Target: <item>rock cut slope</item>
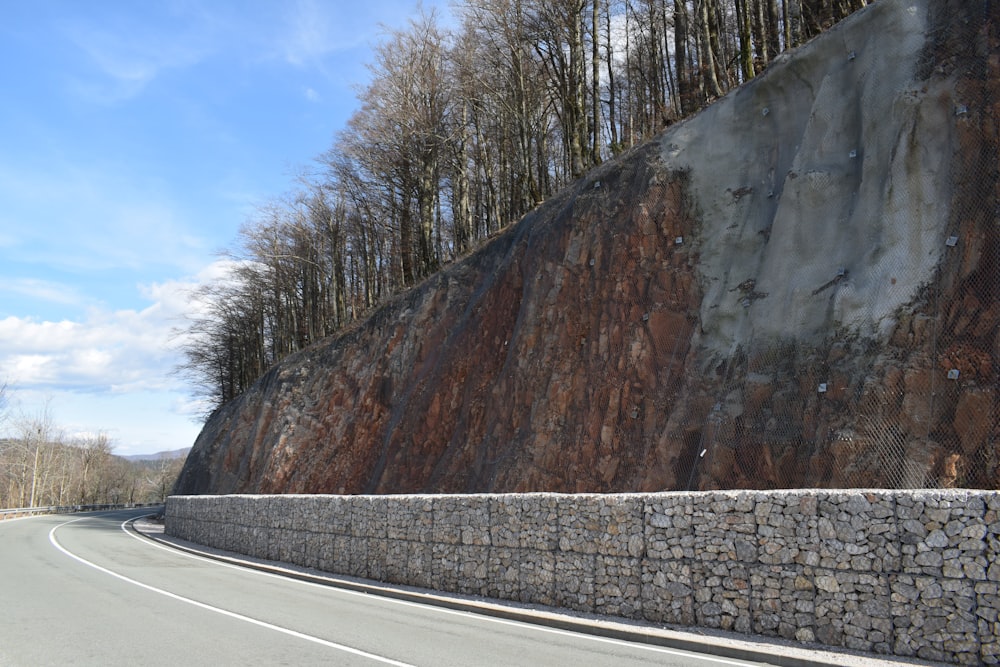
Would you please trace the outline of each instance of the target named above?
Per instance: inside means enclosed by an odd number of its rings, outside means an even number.
[[[246,393],[212,415],[193,448],[175,490],[179,493],[351,493],[665,490],[686,488],[962,485],[996,487],[998,480],[997,368],[1000,357],[1000,256],[997,163],[1000,61],[998,8],[987,0],[881,0],[769,66],[768,71],[695,116],[592,174],[535,210],[487,246],[386,305],[353,330],[283,360]]]

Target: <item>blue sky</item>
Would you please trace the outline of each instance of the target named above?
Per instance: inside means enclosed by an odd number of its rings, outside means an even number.
[[[0,435],[47,412],[69,438],[105,431],[114,441],[116,454],[147,453],[190,446],[200,429],[186,385],[171,373],[179,359],[172,333],[190,308],[185,291],[220,272],[219,250],[229,248],[256,207],[293,189],[295,174],[329,146],[357,106],[355,91],[367,82],[371,51],[386,27],[400,27],[417,12],[417,0],[324,1],[246,0],[45,0],[4,3],[0,34],[0,242],[0,380],[10,383],[10,402]],[[424,0],[423,7],[447,9],[447,2]]]

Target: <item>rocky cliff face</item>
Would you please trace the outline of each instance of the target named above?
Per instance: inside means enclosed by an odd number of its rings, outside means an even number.
[[[284,360],[243,396],[219,410],[204,426],[175,489],[178,493],[282,492],[351,493],[653,490],[730,487],[996,485],[1000,482],[997,382],[1000,357],[1000,227],[997,166],[1000,100],[1000,9],[985,0],[881,0],[805,46],[786,55],[763,75],[643,147],[605,166],[529,215],[483,249],[396,299],[350,332]]]

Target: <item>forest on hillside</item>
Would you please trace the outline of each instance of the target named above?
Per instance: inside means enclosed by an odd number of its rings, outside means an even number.
[[[183,458],[170,458],[134,461],[115,455],[112,440],[104,433],[70,438],[60,431],[49,415],[44,413],[36,418],[15,418],[9,438],[0,439],[0,509],[53,506],[163,502],[173,485],[184,462]],[[0,424],[11,418],[8,412],[9,385],[0,382]]]
[[[588,170],[647,139],[764,71],[780,53],[809,40],[870,0],[456,0],[448,27],[437,13],[423,13],[390,33],[375,47],[370,82],[359,93],[359,109],[290,193],[260,206],[230,250],[230,273],[193,295],[200,308],[184,329],[184,362],[180,370],[212,409],[239,395],[279,359],[342,329],[391,297],[466,254]]]

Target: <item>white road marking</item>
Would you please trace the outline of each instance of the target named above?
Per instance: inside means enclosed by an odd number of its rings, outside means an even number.
[[[396,604],[447,615],[461,616],[475,620],[522,628],[528,628],[540,632],[588,640],[595,642],[629,647],[672,656],[695,656],[700,660],[730,667],[756,667],[761,663],[752,663],[695,653],[688,651],[604,637],[525,622],[499,618],[487,615],[394,598],[385,596],[378,598],[387,603]],[[338,587],[334,581],[329,584],[321,584],[258,569],[225,562],[165,546],[158,541],[137,535],[126,527],[131,519],[120,524],[121,529],[131,537],[149,545],[177,555],[223,567],[293,582],[302,585],[335,590],[340,593],[364,598],[369,601],[373,600],[372,594]]]
[[[123,581],[141,588],[196,607],[278,632],[283,634],[386,664],[401,667],[416,667],[410,664],[398,661],[348,646],[279,626],[234,612],[216,607],[145,584],[91,562],[69,551],[58,542],[55,535],[57,530],[62,527],[91,517],[83,517],[54,526],[48,535],[52,545],[64,554],[81,563]]]

